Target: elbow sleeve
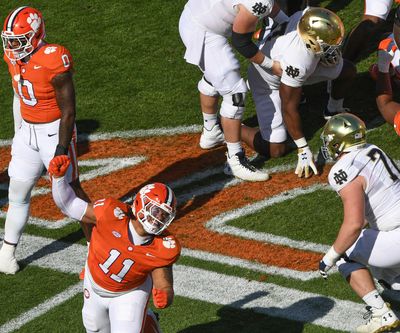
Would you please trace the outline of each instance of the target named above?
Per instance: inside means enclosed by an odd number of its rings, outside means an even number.
[[[67,182],[64,177],[60,178],[53,178],[52,183],[52,192],[53,198],[56,204],[64,214],[74,219],[81,221],[85,214],[87,209],[88,203],[81,199],[77,197],[75,193],[71,187]]]
[[[253,32],[247,33],[237,33],[233,31],[232,32],[232,44],[237,51],[242,55],[247,58],[251,58],[256,55],[259,50],[257,46],[253,43],[252,38]]]

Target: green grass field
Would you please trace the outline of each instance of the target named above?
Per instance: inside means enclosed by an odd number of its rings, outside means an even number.
[[[77,98],[77,124],[79,133],[96,134],[123,131],[159,129],[201,124],[197,86],[201,71],[183,60],[184,48],[178,33],[178,20],[186,0],[168,1],[156,0],[148,2],[114,0],[108,2],[97,0],[89,1],[67,0],[58,2],[33,0],[28,4],[41,10],[45,18],[48,42],[65,45],[71,52],[76,66],[74,76]],[[363,305],[337,273],[333,273],[327,282],[308,272],[295,273],[264,266],[255,261],[242,262],[209,254],[187,251],[180,258],[176,275],[176,298],[172,307],[159,311],[163,333],[256,333],[260,332],[317,333],[350,331],[354,322],[361,323]],[[84,239],[78,224],[66,224],[56,228],[49,228],[39,223],[30,223],[25,230],[23,240],[28,252],[23,254],[22,270],[14,276],[0,276],[0,332],[83,332],[81,313],[83,301],[82,293],[76,291],[79,282],[77,273],[84,258]],[[253,236],[262,235],[326,247],[333,242],[341,222],[342,212],[341,202],[335,193],[324,187],[245,214],[238,215],[226,222],[226,226],[247,232]],[[369,79],[367,68],[377,59],[374,49],[377,38],[371,38],[369,46],[358,65],[357,79],[345,102],[353,112],[366,120],[369,126],[368,140],[384,149],[396,160],[400,160],[399,139],[392,128],[381,119],[374,100],[374,83]],[[322,111],[328,98],[323,84],[305,88],[308,104],[300,110],[307,136],[314,151],[320,146],[319,134],[324,123]],[[206,203],[215,193],[235,184],[229,183],[230,179],[217,171],[209,175],[194,179],[187,177],[173,188],[179,198],[190,196]],[[2,112],[0,140],[9,140],[13,137],[12,94],[10,79],[5,63],[0,62],[0,108]],[[360,19],[363,11],[363,1],[337,0],[333,1],[321,1],[321,5],[335,10],[343,20],[348,32]],[[283,168],[296,162],[296,154],[292,153],[279,159],[262,162],[264,168]],[[27,2],[18,1],[0,2],[0,18],[2,22],[10,10]],[[244,122],[255,125],[255,110],[249,93]],[[0,206],[6,200],[6,183],[0,183]],[[82,167],[81,174],[93,172],[97,167]],[[383,30],[389,31],[393,18],[392,12]],[[242,59],[242,75],[246,75],[246,61]],[[182,147],[176,142],[177,156]],[[0,229],[4,228],[4,219],[0,219]],[[197,215],[195,209],[189,214]],[[81,260],[76,256],[83,253]]]

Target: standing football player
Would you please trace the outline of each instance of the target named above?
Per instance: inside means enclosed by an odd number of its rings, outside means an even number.
[[[152,291],[154,307],[165,308],[172,303],[174,295],[172,265],[179,257],[181,248],[177,239],[166,231],[176,214],[176,199],[172,189],[161,183],[149,184],[141,188],[133,199],[133,204],[129,205],[112,198],[107,198],[88,203],[77,197],[63,175],[70,161],[67,156],[57,156],[51,162],[53,173],[52,190],[54,200],[62,209],[63,213],[72,218],[94,225],[85,269],[84,286],[84,305],[82,311],[83,322],[87,332],[111,332],[128,333],[141,333],[145,325],[151,325],[158,328],[150,332],[160,332],[158,325],[154,318],[146,314],[147,305]]]
[[[388,303],[385,303],[376,289],[371,273],[375,278],[384,280],[386,286],[400,291],[400,172],[398,168],[388,155],[377,146],[366,143],[366,128],[364,122],[354,115],[347,113],[334,116],[328,121],[323,129],[321,136],[323,143],[322,152],[325,158],[336,161],[329,173],[328,179],[331,186],[339,195],[342,201],[344,212],[344,218],[336,239],[332,246],[320,262],[319,269],[321,275],[327,279],[327,272],[336,264],[340,272],[360,298],[367,304],[366,323],[358,327],[355,331],[365,333],[382,332],[399,326],[400,322]],[[365,228],[368,223],[369,227]]]
[[[279,64],[263,54],[253,42],[252,37],[258,21],[267,16],[271,16],[279,23],[285,21],[287,17],[273,0],[189,0],[186,4],[179,21],[179,30],[181,38],[186,47],[185,59],[188,63],[198,66],[203,74],[198,86],[200,97],[201,110],[203,114],[203,129],[200,139],[200,147],[204,149],[211,149],[226,142],[227,148],[227,161],[224,172],[241,179],[251,181],[266,181],[269,177],[268,173],[256,169],[249,162],[241,145],[241,121],[245,108],[246,83],[240,74],[240,64],[234,53],[234,49],[251,61],[280,75],[281,70]],[[222,130],[217,117],[218,103],[222,95],[222,101],[219,112],[221,119]],[[227,40],[231,36],[232,46]]]
[[[250,88],[256,107],[259,128],[252,128],[242,125],[242,140],[260,154],[267,157],[278,157],[284,155],[287,150],[287,131],[298,147],[298,162],[295,172],[300,178],[303,174],[307,179],[312,173],[317,174],[317,169],[314,163],[313,156],[303,132],[300,116],[298,111],[302,92],[302,86],[329,80],[334,80],[331,94],[326,108],[323,113],[325,119],[329,119],[333,115],[344,111],[343,104],[344,95],[349,88],[356,73],[355,66],[347,61],[343,61],[340,51],[340,47],[344,34],[344,25],[338,16],[327,9],[319,7],[309,7],[304,12],[300,11],[290,17],[289,21],[278,26],[266,35],[260,45],[262,52],[272,59],[279,62],[282,68],[282,75],[278,76],[258,65],[250,64],[248,71],[248,79]]]
[[[12,145],[12,156],[8,169],[10,180],[8,192],[9,205],[5,225],[5,231],[3,243],[0,253],[0,272],[8,274],[14,274],[20,269],[15,256],[15,250],[28,219],[31,193],[45,166],[48,170],[49,163],[54,157],[62,155],[70,156],[72,162],[67,177],[81,198],[88,199],[79,182],[77,162],[75,117],[75,94],[72,73],[73,62],[70,53],[65,47],[55,44],[48,44],[44,41],[45,35],[45,26],[41,12],[34,8],[25,6],[13,10],[6,18],[1,35],[5,54],[4,59],[7,64],[11,76],[14,93],[18,96],[18,100],[14,99],[14,115],[21,115],[21,120],[14,119],[16,130]],[[87,240],[90,240],[90,229],[84,229]]]

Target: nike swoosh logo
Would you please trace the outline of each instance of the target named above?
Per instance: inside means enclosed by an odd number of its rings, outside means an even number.
[[[146,253],[146,256],[152,257],[156,257],[154,255],[150,253]]]
[[[33,68],[35,69],[39,69],[43,66],[37,66],[35,64]]]
[[[55,134],[48,134],[48,137],[51,137],[57,134],[58,133],[53,133]]]

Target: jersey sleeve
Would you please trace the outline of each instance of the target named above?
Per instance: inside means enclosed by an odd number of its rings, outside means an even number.
[[[158,247],[158,256],[160,260],[160,266],[167,266],[171,265],[176,262],[179,258],[181,251],[181,246],[178,240],[173,235],[169,234],[164,234],[159,238]]]
[[[262,18],[269,15],[271,12],[274,5],[274,0],[241,0],[239,1],[234,1],[234,5],[238,5],[241,4],[251,13],[255,16],[259,18]]]
[[[330,172],[328,177],[329,183],[334,190],[338,192],[342,189],[347,185],[359,175],[361,170],[352,163],[342,163],[341,164],[339,160],[332,168]]]
[[[282,59],[281,64],[282,71],[281,82],[288,86],[293,87],[300,87],[304,85],[306,81],[311,75],[314,71],[317,66],[318,62],[315,58],[311,61],[308,59],[301,64],[300,58],[295,58],[302,56],[298,54],[289,54]]]
[[[73,60],[71,55],[69,51],[65,47],[58,45],[50,44],[44,47],[43,53],[41,57],[44,63],[43,65],[48,69],[49,73],[49,79],[52,80],[56,76],[63,73],[67,72],[73,68]]]

